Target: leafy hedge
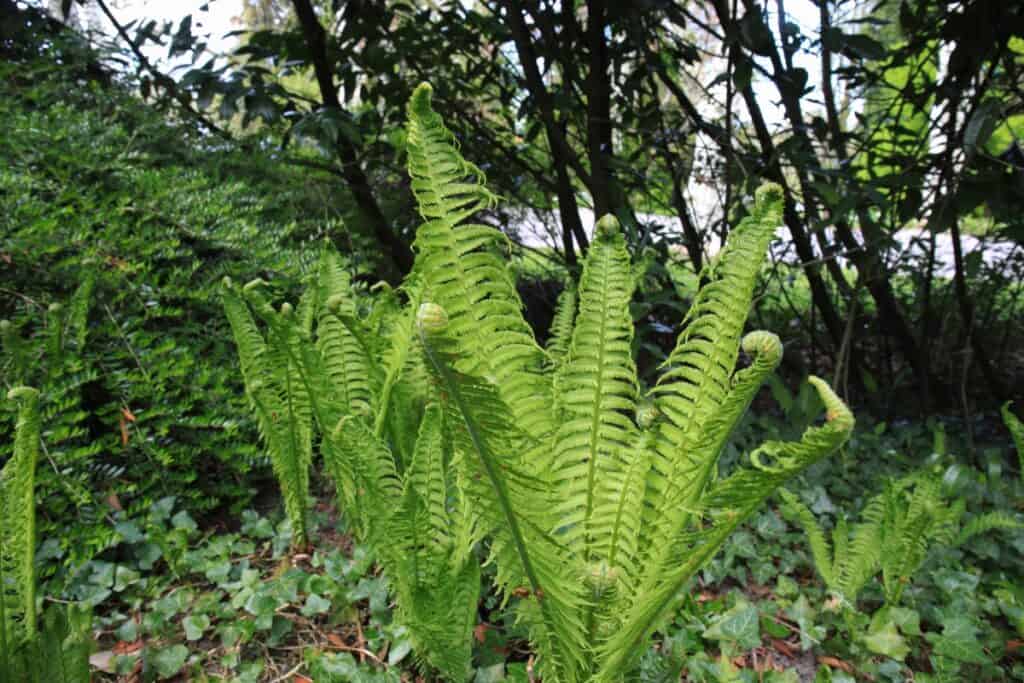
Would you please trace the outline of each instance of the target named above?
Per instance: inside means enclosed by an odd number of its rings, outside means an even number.
[[[41,388],[45,453],[40,469],[41,538],[57,525],[71,558],[90,556],[107,545],[113,532],[105,518],[113,507],[143,508],[167,494],[186,495],[193,510],[208,510],[222,504],[241,505],[251,498],[267,465],[246,408],[228,328],[216,292],[222,277],[263,277],[284,291],[296,286],[301,274],[304,246],[341,212],[325,198],[330,189],[259,154],[223,148],[145,106],[118,85],[72,79],[67,68],[41,61],[0,66],[0,117],[5,123],[0,149],[0,319],[6,319],[0,363],[0,387],[24,382]],[[7,404],[0,413],[0,464],[9,457],[14,415]],[[70,518],[91,529],[70,533],[63,527]]]

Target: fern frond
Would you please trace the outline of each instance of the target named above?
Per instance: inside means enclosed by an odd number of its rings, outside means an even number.
[[[35,552],[35,475],[40,443],[39,395],[37,390],[27,387],[18,387],[8,392],[8,399],[19,402],[13,456],[0,472],[0,650],[5,655],[24,642],[33,640],[37,633],[34,556]]]
[[[422,300],[422,288],[413,282],[406,287],[409,294],[409,304],[406,310],[396,318],[390,337],[390,345],[384,356],[383,365],[384,377],[381,390],[376,401],[374,431],[378,436],[382,436],[389,417],[401,412],[401,408],[392,397],[395,387],[403,372],[409,372],[416,333],[416,314]],[[396,426],[400,428],[405,427],[400,420]],[[419,383],[411,382],[414,386]]]
[[[1021,477],[1024,477],[1024,423],[1012,412],[1011,408],[1012,402],[1007,402],[1002,407],[1001,411],[1004,423],[1010,432],[1018,455]]]
[[[441,671],[447,680],[464,680],[470,671],[473,638],[479,595],[479,566],[471,551],[471,537],[459,531],[463,510],[449,512],[443,437],[442,414],[439,405],[433,404],[427,408],[421,423],[414,453],[406,472],[400,520],[392,525],[393,548],[398,551],[391,560],[394,581],[397,587],[400,620],[409,626],[416,649],[427,663]]]
[[[767,183],[758,190],[752,212],[731,233],[717,261],[704,275],[708,283],[700,289],[684,321],[685,327],[665,364],[667,370],[650,393],[659,416],[659,437],[652,464],[647,499],[649,520],[647,546],[662,548],[669,528],[677,527],[710,481],[723,446],[757,390],[781,359],[781,343],[770,333],[753,333],[748,339],[748,351],[756,355],[754,365],[732,377],[741,344],[741,337],[752,299],[756,279],[772,236],[781,220],[782,201],[781,188]]]
[[[484,174],[459,154],[454,137],[431,107],[432,88],[422,83],[414,92],[408,104],[408,168],[419,209],[426,222],[419,227],[413,246],[417,253],[414,274],[421,277],[431,300],[445,308],[449,317],[452,337],[460,342],[462,361],[493,377],[502,397],[523,429],[538,438],[550,433],[554,426],[550,402],[550,386],[542,373],[545,358],[522,314],[522,307],[509,268],[495,250],[508,240],[495,229],[468,221],[471,217],[494,204],[497,198],[484,187]]]
[[[252,284],[247,285],[246,294],[268,325],[270,336],[268,341],[259,330],[248,306],[229,285],[224,288],[223,303],[238,351],[247,394],[256,413],[260,434],[267,447],[275,475],[279,482],[287,516],[292,523],[294,543],[300,546],[306,542],[309,492],[309,469],[312,459],[312,394],[309,390],[308,379],[300,365],[303,349],[297,330],[260,297]]]
[[[8,359],[8,373],[9,381],[15,384],[26,381],[31,365],[30,355],[28,345],[22,338],[19,330],[10,320],[0,320],[0,343],[4,352]]]
[[[1024,522],[1017,516],[1007,513],[997,511],[974,517],[960,529],[953,544],[959,547],[975,536],[993,530],[1014,530],[1024,528]]]
[[[567,360],[556,377],[555,384],[560,425],[554,443],[553,482],[562,497],[556,509],[561,541],[587,561],[591,561],[589,548],[592,543],[607,544],[615,527],[616,512],[628,475],[636,431],[632,419],[637,391],[636,369],[631,354],[633,326],[629,311],[632,288],[629,257],[623,236],[613,216],[606,216],[599,221],[596,238],[588,251],[579,288],[579,310]],[[594,515],[598,506],[603,514]]]
[[[886,493],[883,492],[870,500],[862,511],[859,522],[854,526],[846,554],[848,560],[842,563],[836,562],[834,571],[840,592],[850,604],[855,604],[857,596],[863,587],[877,572],[880,565],[886,515]]]
[[[730,389],[730,379],[738,354],[744,324],[748,315],[756,279],[770,242],[781,220],[782,202],[781,190],[777,185],[767,184],[758,189],[754,209],[731,233],[715,264],[709,266],[704,275],[707,282],[699,291],[684,321],[684,329],[665,363],[667,369],[651,392],[658,408],[668,419],[665,435],[678,448],[684,449],[692,443],[705,419],[723,402]]]
[[[854,426],[854,416],[823,380],[812,376],[809,380],[826,407],[826,422],[822,426],[809,428],[798,442],[767,442],[750,454],[752,467],[742,469],[712,487],[700,501],[700,511],[711,523],[703,529],[683,529],[672,544],[676,552],[668,556],[663,564],[649,567],[645,583],[625,604],[621,626],[598,650],[600,667],[594,680],[610,683],[640,654],[637,645],[644,642],[674,606],[676,595],[703,564],[714,555],[736,527],[746,519],[778,488],[805,468],[836,450],[847,440]]]
[[[384,443],[375,435],[361,416],[344,416],[333,430],[325,436],[323,456],[328,472],[338,487],[345,511],[351,515],[361,538],[374,548],[387,541],[392,517],[395,513],[395,504],[402,499],[402,484],[395,469],[393,456]]]
[[[320,304],[317,317],[317,347],[323,357],[324,365],[345,413],[369,413],[372,403],[370,374],[371,360],[363,346],[339,316],[355,317],[355,308],[349,275],[342,266],[337,252],[332,249],[324,249],[321,256],[316,287]]]
[[[96,281],[95,273],[89,272],[84,276],[83,280],[73,294],[68,304],[68,309],[66,321],[67,327],[67,337],[74,342],[76,349],[84,350],[88,332],[88,317]]]
[[[528,448],[530,437],[512,421],[512,412],[504,403],[493,385],[483,378],[456,369],[467,365],[459,358],[460,348],[452,338],[444,308],[427,302],[420,307],[417,318],[418,333],[428,367],[437,386],[452,437],[463,486],[470,498],[477,502],[476,530],[491,539],[491,556],[498,569],[496,584],[506,598],[522,588],[528,593],[519,613],[530,625],[531,640],[544,646],[545,658],[541,665],[545,677],[562,681],[576,681],[586,652],[579,615],[583,604],[578,578],[565,563],[568,553],[548,531],[552,524],[551,498],[543,482],[523,470],[519,454]]]
[[[689,445],[690,451],[681,459],[675,443],[660,430],[655,441],[654,460],[658,465],[651,468],[647,479],[648,489],[646,499],[644,544],[652,548],[663,548],[672,528],[679,526],[694,506],[694,502],[713,478],[720,454],[735,428],[742,418],[760,387],[781,361],[783,348],[777,335],[763,331],[753,331],[742,339],[742,349],[753,358],[751,364],[735,374],[730,383],[730,388],[716,411],[699,426]],[[664,427],[664,421],[660,421],[657,426]]]
[[[822,577],[827,587],[833,590],[837,590],[837,583],[833,568],[833,558],[830,544],[821,527],[810,510],[801,502],[797,496],[785,489],[780,489],[779,493],[784,502],[783,509],[798,522],[807,537],[816,569]]]
[[[546,349],[551,369],[557,370],[568,354],[578,306],[578,291],[575,281],[566,283],[557,300],[555,312],[550,328]]]

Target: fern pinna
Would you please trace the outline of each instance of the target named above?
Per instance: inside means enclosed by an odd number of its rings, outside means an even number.
[[[810,379],[826,406],[825,421],[794,442],[768,442],[749,455],[749,465],[721,478],[717,458],[759,387],[781,359],[781,343],[769,332],[743,332],[758,272],[781,215],[782,193],[778,186],[765,185],[715,263],[709,266],[675,348],[652,389],[641,388],[632,354],[633,324],[628,308],[636,279],[622,232],[612,216],[600,220],[579,281],[565,290],[548,349],[540,348],[523,316],[501,233],[472,219],[495,202],[479,169],[465,160],[431,104],[431,86],[419,85],[408,105],[408,168],[424,222],[416,233],[416,266],[403,286],[404,308],[359,298],[374,311],[364,316],[350,285],[328,296],[315,283],[299,305],[310,313],[280,314],[260,297],[258,284],[228,295],[239,349],[253,357],[265,353],[244,308],[256,311],[290,355],[275,366],[280,378],[256,386],[282,386],[284,366],[293,366],[321,438],[321,453],[354,528],[375,550],[394,587],[401,617],[408,624],[421,659],[454,681],[467,674],[479,586],[476,550],[485,549],[497,570],[495,583],[528,630],[543,679],[563,683],[624,680],[632,675],[647,642],[676,606],[681,590],[741,522],[790,477],[842,445],[853,428],[854,417],[824,381]],[[251,361],[242,358],[250,394]],[[321,267],[319,278],[333,277],[334,266]],[[736,372],[741,351],[752,360]]]

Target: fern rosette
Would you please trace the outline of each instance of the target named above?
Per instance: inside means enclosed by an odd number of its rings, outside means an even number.
[[[768,442],[749,456],[750,464],[722,478],[717,458],[763,382],[781,360],[782,344],[771,332],[743,332],[759,269],[781,216],[782,192],[771,184],[758,189],[750,214],[733,230],[718,259],[704,272],[704,281],[657,383],[645,389],[637,379],[630,304],[636,279],[625,235],[612,215],[600,218],[578,282],[568,284],[560,298],[548,348],[541,348],[525,319],[504,252],[508,242],[499,231],[475,221],[497,201],[485,187],[483,173],[459,153],[453,135],[431,107],[432,88],[421,84],[408,102],[408,167],[423,222],[416,235],[414,271],[401,290],[405,307],[357,295],[334,254],[325,254],[316,282],[290,316],[275,312],[254,290],[242,295],[266,325],[263,337],[238,299],[227,301],[256,412],[289,416],[283,423],[263,422],[268,441],[302,446],[286,462],[304,466],[308,414],[318,428],[327,472],[336,480],[341,505],[391,578],[401,619],[408,625],[422,662],[456,681],[468,672],[479,585],[478,548],[496,568],[495,587],[528,630],[542,678],[562,683],[629,679],[647,642],[673,610],[682,589],[739,524],[789,478],[842,445],[853,427],[853,415],[822,380],[811,379],[826,408],[826,421],[795,442]],[[305,484],[283,476],[282,487]],[[751,360],[736,371],[741,351]]]

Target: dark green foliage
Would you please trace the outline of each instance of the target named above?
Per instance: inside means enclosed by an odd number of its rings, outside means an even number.
[[[19,404],[13,455],[0,471],[0,680],[33,683],[86,683],[89,679],[90,628],[91,611],[74,605],[52,605],[44,613],[40,630],[37,615],[37,592],[35,562],[36,540],[35,483],[40,450],[40,427],[39,394],[35,389],[23,386],[12,389],[7,398]]]
[[[41,530],[61,540],[65,557],[73,562],[101,551],[113,538],[106,519],[112,505],[138,509],[169,493],[188,497],[195,511],[247,501],[269,472],[269,461],[256,446],[255,425],[247,415],[228,327],[216,294],[225,274],[247,280],[259,273],[287,291],[297,281],[304,263],[297,240],[338,222],[336,212],[323,203],[319,185],[273,166],[263,156],[210,148],[212,143],[179,124],[170,124],[115,85],[73,81],[60,67],[42,61],[0,65],[0,114],[6,123],[0,145],[0,264],[1,386],[23,381],[39,388],[45,452],[38,483]],[[13,418],[0,414],[0,463],[9,458]],[[65,532],[72,518],[76,528],[74,539]]]

